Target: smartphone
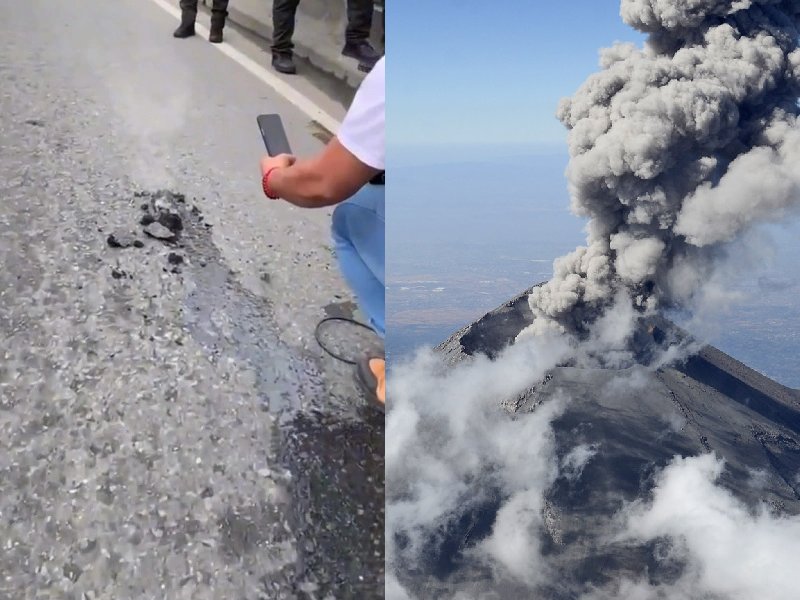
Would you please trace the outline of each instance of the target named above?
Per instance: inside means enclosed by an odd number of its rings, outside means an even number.
[[[291,149],[280,116],[276,114],[265,114],[257,116],[257,121],[267,152],[268,156],[276,156],[280,154],[292,154]]]

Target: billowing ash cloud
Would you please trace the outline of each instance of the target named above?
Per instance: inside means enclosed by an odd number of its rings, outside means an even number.
[[[529,302],[537,318],[529,333],[553,329],[580,332],[613,303],[620,289],[627,292],[633,304],[644,312],[660,306],[687,303],[707,276],[721,244],[731,241],[755,222],[780,218],[800,202],[800,137],[797,100],[800,83],[800,53],[798,46],[800,2],[793,0],[622,0],[621,15],[628,24],[651,35],[643,49],[621,43],[601,53],[601,72],[590,77],[572,98],[563,101],[557,115],[569,130],[570,161],[568,175],[573,211],[589,218],[587,245],[555,261],[553,279],[532,293]]]

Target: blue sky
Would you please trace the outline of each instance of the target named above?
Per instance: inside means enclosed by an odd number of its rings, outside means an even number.
[[[643,36],[624,24],[619,17],[619,2],[614,0],[571,0],[563,2],[543,2],[539,0],[482,1],[472,0],[402,0],[390,3],[387,14],[388,98],[388,153],[401,146],[462,145],[563,145],[566,131],[554,116],[559,100],[572,94],[588,75],[598,70],[598,50],[617,41],[642,42]]]

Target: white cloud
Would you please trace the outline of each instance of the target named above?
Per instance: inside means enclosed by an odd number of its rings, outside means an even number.
[[[638,542],[646,542],[664,538],[670,540],[673,556],[685,560],[688,567],[674,584],[652,586],[642,581],[624,581],[587,595],[585,600],[607,598],[719,598],[729,600],[792,600],[798,598],[797,567],[800,551],[800,517],[773,516],[765,506],[753,511],[716,483],[724,468],[724,462],[711,454],[695,457],[674,459],[658,477],[651,501],[639,501],[626,508],[620,516],[624,527],[616,539]]]

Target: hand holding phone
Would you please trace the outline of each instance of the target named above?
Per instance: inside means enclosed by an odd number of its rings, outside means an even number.
[[[296,159],[292,156],[283,154],[276,157],[266,156],[261,158],[261,166],[262,178],[270,169],[277,168],[283,168],[293,165]]]

